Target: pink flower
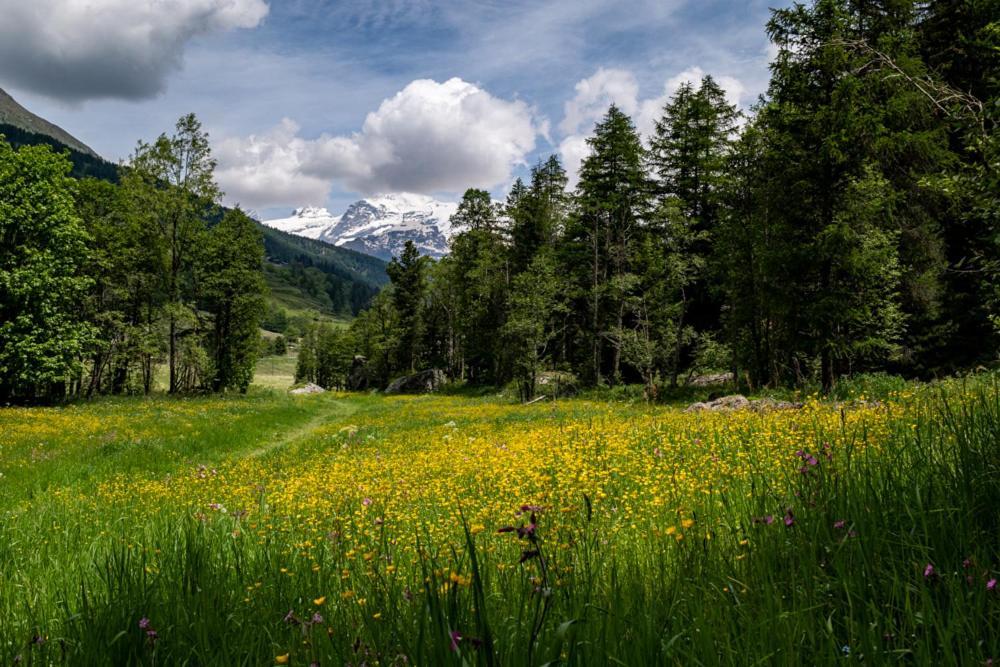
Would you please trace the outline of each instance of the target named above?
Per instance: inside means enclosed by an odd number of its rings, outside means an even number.
[[[987,591],[992,592],[996,590],[997,582],[997,578],[992,578],[987,582],[986,587]]]
[[[934,567],[930,562],[925,566],[924,573],[924,578],[931,578],[936,575],[936,571]]]
[[[839,530],[844,528],[846,524],[846,520],[839,520],[834,523],[834,528]]]
[[[362,505],[366,507],[370,506],[373,502],[371,498],[367,497],[365,497],[362,501]]]

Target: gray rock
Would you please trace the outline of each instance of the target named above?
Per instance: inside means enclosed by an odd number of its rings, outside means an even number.
[[[447,377],[441,369],[430,369],[413,374],[401,377],[391,383],[385,390],[385,394],[410,394],[433,393],[446,383]]]
[[[301,387],[297,388],[290,391],[290,394],[295,395],[305,395],[325,393],[325,389],[313,383],[309,383]]]
[[[684,410],[688,413],[694,413],[706,411],[715,412],[725,412],[749,409],[758,412],[767,412],[775,410],[794,409],[800,409],[802,404],[776,400],[771,398],[764,398],[751,401],[741,395],[730,395],[708,402],[693,403]]]

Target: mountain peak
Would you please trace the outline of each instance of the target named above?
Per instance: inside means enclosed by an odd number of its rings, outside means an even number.
[[[266,225],[297,235],[320,240],[387,260],[400,255],[407,241],[413,241],[423,255],[440,257],[448,253],[448,242],[452,234],[450,219],[457,209],[457,203],[439,201],[429,196],[411,193],[386,193],[365,198],[352,203],[341,216],[332,216],[326,208],[306,207],[295,209],[291,218],[265,221]]]
[[[292,217],[301,218],[310,218],[314,219],[321,218],[330,218],[332,217],[328,209],[322,207],[308,206],[293,209]]]

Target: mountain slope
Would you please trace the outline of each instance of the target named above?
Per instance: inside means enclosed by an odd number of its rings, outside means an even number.
[[[423,195],[400,193],[378,196],[360,200],[351,205],[343,215],[335,216],[323,208],[308,207],[297,209],[288,218],[265,221],[264,225],[306,238],[322,240],[342,248],[354,250],[386,260],[399,256],[407,240],[413,241],[424,256],[440,257],[448,253],[448,243],[452,234],[450,219],[457,209],[457,204],[438,201]]]
[[[72,150],[94,158],[101,158],[96,152],[61,128],[30,112],[13,99],[7,92],[0,88],[0,124],[12,126],[36,135],[42,135],[53,139]]]

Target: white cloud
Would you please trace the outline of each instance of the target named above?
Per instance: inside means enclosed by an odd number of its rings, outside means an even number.
[[[631,115],[635,112],[639,89],[638,82],[632,73],[624,70],[599,68],[592,76],[578,82],[575,87],[576,95],[564,105],[564,118],[559,128],[566,134],[574,134],[582,130],[587,131],[605,114],[609,106],[614,103],[625,113]]]
[[[360,131],[348,136],[322,136],[312,141],[298,137],[298,128],[288,121],[266,135],[227,139],[219,145],[219,181],[230,194],[260,207],[303,203],[301,180],[307,183],[315,204],[321,191],[319,184],[326,184],[325,194],[335,182],[352,193],[371,194],[384,192],[457,193],[469,187],[491,188],[510,179],[512,168],[525,162],[525,157],[534,150],[537,136],[547,131],[547,126],[525,102],[499,99],[476,86],[457,78],[441,83],[429,80],[416,80],[368,114]]]
[[[590,152],[585,140],[613,102],[621,111],[632,117],[637,130],[645,141],[654,133],[656,121],[661,117],[664,107],[682,84],[688,82],[697,86],[707,72],[695,65],[666,80],[661,95],[646,99],[640,99],[638,83],[635,76],[627,70],[599,68],[594,75],[577,83],[575,87],[576,95],[564,105],[564,118],[559,127],[565,135],[559,146],[561,157],[568,174],[570,188],[577,186],[579,167]],[[746,87],[738,78],[723,75],[713,77],[723,90],[729,103],[738,107],[748,92]]]
[[[155,96],[165,89],[168,76],[181,67],[185,46],[194,37],[214,32],[257,27],[269,12],[268,4],[262,0],[0,0],[0,79],[27,90],[73,102],[104,98],[143,99]]]
[[[303,173],[302,159],[307,150],[307,142],[297,137],[300,127],[290,119],[284,119],[281,124],[264,135],[224,139],[215,146],[215,155],[220,163],[215,176],[226,194],[226,201],[249,209],[266,208],[273,204],[318,205],[324,204],[332,187],[329,180]]]

